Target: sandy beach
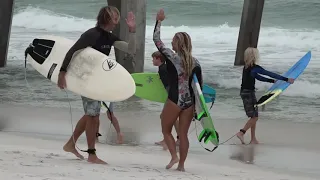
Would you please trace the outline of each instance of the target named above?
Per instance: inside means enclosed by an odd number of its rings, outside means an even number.
[[[62,151],[63,141],[49,140],[19,136],[6,133],[0,133],[1,145],[0,151],[1,157],[0,173],[2,178],[11,180],[26,179],[39,180],[50,179],[54,180],[93,179],[152,179],[156,180],[165,179],[197,179],[201,180],[208,179],[235,180],[243,179],[250,180],[277,179],[281,180],[288,179],[312,179],[276,173],[269,171],[264,171],[248,165],[243,165],[236,168],[219,164],[219,162],[205,163],[191,155],[187,162],[187,172],[180,172],[173,170],[165,170],[164,166],[167,162],[169,157],[167,152],[159,151],[154,151],[150,148],[121,146],[114,146],[98,144],[99,156],[107,161],[110,165],[95,165],[75,159],[73,156]],[[85,144],[80,143],[80,146],[85,147]]]
[[[109,165],[95,165],[76,159],[73,155],[63,151],[62,147],[71,133],[71,126],[68,114],[68,109],[27,107],[14,105],[2,104],[0,108],[1,115],[7,114],[1,117],[0,148],[0,177],[12,180],[22,179],[43,180],[53,180],[92,179],[155,179],[185,179],[254,180],[273,179],[290,180],[319,179],[320,155],[316,137],[319,137],[318,127],[312,125],[295,123],[279,123],[275,127],[274,123],[262,122],[259,125],[258,137],[262,144],[253,146],[233,145],[229,144],[239,143],[236,138],[220,146],[213,154],[206,151],[197,143],[192,124],[190,138],[191,143],[190,152],[186,164],[186,173],[175,171],[176,166],[171,170],[166,170],[165,166],[170,160],[169,153],[152,144],[161,138],[160,129],[156,122],[158,117],[157,113],[150,113],[117,112],[125,137],[126,145],[110,145],[105,143],[103,137],[97,145],[98,155],[109,163]],[[233,121],[227,119],[216,122],[217,128],[221,135],[221,141],[225,140],[240,126],[243,121]],[[108,133],[109,121],[103,120],[104,116],[102,114],[100,130],[105,138],[107,134],[111,144],[114,132],[112,127]],[[73,110],[74,125],[81,115],[81,111]],[[86,149],[84,135],[78,142],[78,148]],[[143,131],[140,125],[144,123],[149,128]]]

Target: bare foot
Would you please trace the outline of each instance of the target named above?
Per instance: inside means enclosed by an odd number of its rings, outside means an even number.
[[[84,157],[76,150],[74,146],[67,143],[67,144],[64,145],[63,150],[66,152],[68,152],[72,153],[77,157],[82,160],[84,160]]]
[[[108,164],[104,161],[100,159],[95,155],[90,155],[89,154],[88,159],[87,161],[91,163],[98,164],[106,164],[104,165]]]
[[[173,165],[179,162],[179,158],[177,157],[172,159],[171,159],[170,163],[166,166],[166,169],[170,169]]]
[[[167,150],[168,148],[167,144],[166,144],[163,140],[161,144],[163,148],[163,150]]]
[[[162,141],[156,142],[154,143],[157,145],[163,145],[161,144],[165,141],[163,139]]]
[[[178,171],[185,172],[185,170],[184,166],[178,165],[177,169],[176,170]]]
[[[260,143],[256,140],[252,140],[251,139],[250,144],[258,144]]]
[[[238,132],[237,135],[237,136],[243,145],[244,143],[245,145],[244,138],[243,136],[244,136],[242,132]]]
[[[123,134],[121,133],[120,132],[117,136],[117,144],[123,144]]]

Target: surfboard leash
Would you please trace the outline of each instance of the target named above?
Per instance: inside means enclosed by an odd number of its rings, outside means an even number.
[[[27,49],[26,49],[24,53],[25,57],[24,66],[24,71],[25,81],[29,90],[31,90],[31,91],[33,95],[33,90],[28,82],[27,77],[27,57],[28,53],[30,53],[34,47],[31,43]],[[70,121],[71,125],[71,129],[73,141],[75,145],[75,147],[79,150],[83,152],[87,152],[87,150],[82,150],[78,147],[74,138],[74,133],[73,135],[74,127],[73,123],[72,118],[73,120],[72,112],[72,108],[71,104],[67,91],[64,89],[65,92],[68,100],[69,108]],[[111,112],[109,108],[106,104],[104,104],[105,106],[108,110],[111,119],[109,128],[108,132],[109,132],[111,127],[112,121],[112,117]],[[108,141],[108,133],[106,136],[106,137]]]
[[[82,150],[76,145],[76,141],[75,140],[73,131],[74,131],[73,118],[72,113],[72,109],[68,94],[66,90],[64,88],[65,93],[66,93],[69,105],[70,123],[71,121],[71,129],[73,141],[75,145],[75,147],[79,150],[83,152],[88,152],[88,150]],[[105,102],[102,101],[102,103],[107,109],[110,116],[110,120],[111,118],[108,132],[109,134],[109,132],[111,128],[112,121],[113,119],[112,120],[112,115],[110,110],[108,106],[107,106]],[[108,142],[108,134],[106,135],[106,139]]]
[[[25,52],[25,56],[24,71],[25,81],[27,85],[28,89],[32,92],[33,95],[33,90],[29,84],[27,78],[27,54],[30,50],[31,45],[30,45]],[[75,144],[76,148],[82,151],[76,144],[74,139],[73,132],[72,114],[72,110],[70,101],[68,95],[67,91],[65,89],[65,93],[66,93],[69,105],[69,111],[70,117],[72,128],[72,134],[73,140]]]
[[[74,143],[76,148],[81,151],[84,152],[84,150],[82,150],[77,146],[74,136],[74,132],[73,134],[74,128],[73,122],[72,118],[73,120],[72,109],[71,102],[70,102],[68,94],[66,90],[64,88],[63,90],[65,91],[67,98],[69,106],[69,112],[70,118],[71,128],[73,143]]]
[[[205,147],[201,144],[201,141],[198,141],[201,146],[202,147],[206,150],[210,152],[212,152],[218,148],[218,146],[223,145],[236,136],[236,134],[233,135],[229,138],[221,143],[219,143],[211,150]],[[194,121],[195,127],[194,129],[196,130],[196,134],[197,138],[199,136],[197,128],[197,124],[196,120],[198,120],[194,118]]]

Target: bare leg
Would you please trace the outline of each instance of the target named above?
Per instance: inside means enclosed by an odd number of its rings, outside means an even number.
[[[100,119],[97,124],[97,130],[96,135],[96,139],[97,143],[99,139],[98,135],[99,131],[100,127],[99,129],[100,125]]]
[[[84,131],[86,126],[86,123],[88,119],[88,116],[83,116],[78,122],[74,130],[73,134],[68,141],[63,147],[63,149],[64,151],[73,153],[75,156],[81,159],[84,159],[84,157],[77,151],[75,147],[75,143],[76,143],[78,139]]]
[[[258,140],[256,138],[255,133],[256,127],[256,123],[254,123],[251,127],[251,139],[250,144],[259,144]]]
[[[179,146],[180,143],[178,142],[180,142],[179,137],[178,133],[179,135],[179,121],[177,118],[177,120],[174,124],[174,125],[176,132],[177,135],[176,146]],[[163,140],[155,143],[157,145],[161,145],[163,148],[163,150],[167,150],[168,148],[168,147],[165,143],[164,138]]]
[[[164,139],[160,140],[162,141],[156,142],[154,143],[157,145],[162,145],[162,144],[164,141]]]
[[[245,131],[246,131],[251,128],[255,123],[256,125],[256,123],[258,119],[258,117],[253,117],[249,119],[245,125],[243,129]],[[240,140],[242,144],[245,144],[244,139],[244,134],[243,132],[239,132],[238,131],[237,136]]]
[[[176,132],[177,135],[176,146],[179,146],[180,142],[179,137],[179,119],[177,119],[175,123],[174,124],[174,125]]]
[[[167,145],[171,155],[171,160],[167,166],[166,165],[166,169],[170,169],[172,166],[178,162],[179,162],[179,158],[178,158],[176,150],[175,141],[172,135],[172,128],[181,111],[179,107],[171,101],[168,99],[163,109],[161,119],[162,132],[165,140],[166,145]]]
[[[177,120],[174,124],[174,125],[176,132],[177,135],[176,146],[179,146],[180,143],[178,142],[180,142],[178,136],[179,138],[178,132],[179,134],[179,120]],[[163,147],[163,150],[167,150],[168,148],[168,147],[165,142],[164,139],[163,140],[155,143],[155,144],[160,145]]]
[[[91,119],[88,119],[85,130],[86,130],[86,134],[87,138],[88,149],[95,149],[95,141],[97,129],[99,121],[99,115],[95,116],[89,118]],[[98,158],[96,154],[89,154],[88,158],[88,162],[99,164],[107,164],[107,163]]]
[[[118,144],[122,144],[123,142],[123,135],[120,130],[120,127],[118,119],[115,117],[113,112],[111,112],[111,116],[110,115],[109,111],[108,113],[107,111],[107,115],[109,119],[113,125],[117,133],[117,142]]]
[[[193,118],[194,108],[194,106],[192,106],[187,109],[186,109],[181,112],[179,117],[180,121],[180,130],[179,134],[180,140],[179,150],[180,154],[180,159],[179,164],[177,170],[181,171],[185,171],[184,164],[187,157],[189,147],[188,132],[191,123]]]
[[[167,150],[168,148],[168,146],[166,144],[164,138],[162,141],[156,142],[154,143],[157,145],[161,145],[163,148],[163,150]]]
[[[165,142],[164,137],[161,141],[157,142],[154,143],[157,145],[161,145],[163,148],[163,150],[167,150],[168,148]],[[162,112],[160,115],[160,119],[162,119]]]

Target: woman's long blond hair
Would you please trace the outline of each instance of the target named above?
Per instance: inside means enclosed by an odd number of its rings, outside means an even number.
[[[181,58],[183,67],[185,74],[186,77],[190,77],[192,73],[193,67],[192,47],[191,38],[191,37],[185,32],[179,32],[174,35],[175,40],[175,45],[177,48],[177,53],[180,57]]]
[[[245,68],[247,68],[253,66],[253,65],[258,63],[260,57],[259,56],[259,50],[257,48],[249,47],[245,50],[244,55]]]

